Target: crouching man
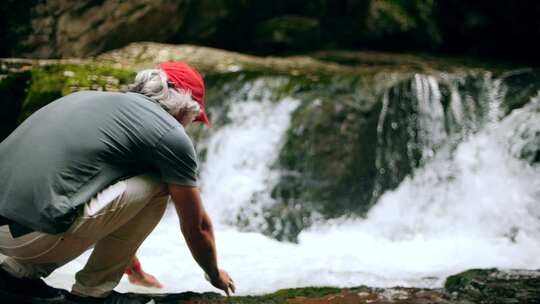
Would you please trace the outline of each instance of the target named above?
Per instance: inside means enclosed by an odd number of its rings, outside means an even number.
[[[179,218],[181,231],[194,258],[205,272],[213,285],[227,293],[236,290],[233,281],[226,272],[218,268],[212,223],[203,206],[197,183],[197,160],[193,145],[184,128],[196,121],[209,124],[204,105],[204,83],[198,72],[183,62],[162,63],[158,69],[139,71],[128,93],[85,91],[71,94],[53,102],[36,112],[19,126],[0,146],[0,298],[14,302],[39,303],[150,303],[151,299],[145,296],[130,297],[113,291],[126,270],[131,275],[139,275],[145,285],[145,277],[135,256],[137,249],[163,216],[168,198],[172,198]],[[93,246],[93,250],[86,264],[75,276],[76,281],[69,293],[47,286],[42,279],[59,267],[74,259]]]

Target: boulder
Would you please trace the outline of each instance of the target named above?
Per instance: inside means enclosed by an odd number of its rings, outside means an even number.
[[[11,43],[9,53],[32,58],[68,58],[92,56],[114,48],[121,47],[133,41],[143,40],[156,41],[165,41],[177,32],[183,24],[185,12],[185,1],[160,0],[156,1],[138,0],[128,2],[115,0],[99,1],[75,1],[53,0],[49,1],[32,1],[10,2],[8,6],[4,8],[6,14],[15,9],[23,12],[29,19],[8,19],[8,37],[7,41]]]
[[[509,270],[487,269],[473,269],[448,277],[445,284],[445,288],[455,301],[461,301],[467,303],[488,303],[492,304],[529,303],[538,303],[540,300],[540,272],[532,270]]]

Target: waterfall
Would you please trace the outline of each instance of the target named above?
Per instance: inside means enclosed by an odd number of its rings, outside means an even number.
[[[207,151],[206,161],[201,176],[203,198],[211,216],[220,223],[235,224],[243,212],[248,213],[250,217],[243,217],[243,226],[252,229],[260,229],[264,223],[262,217],[262,208],[272,203],[269,193],[278,176],[276,171],[271,169],[279,154],[284,133],[289,128],[290,116],[300,102],[291,98],[286,98],[276,101],[271,100],[271,90],[260,80],[253,85],[248,82],[239,92],[245,92],[248,87],[248,94],[236,94],[231,97],[233,101],[226,116],[231,123],[226,125],[213,134],[206,143]]]
[[[395,286],[440,287],[448,275],[467,269],[479,267],[540,269],[540,168],[538,164],[540,136],[540,97],[504,118],[506,89],[503,81],[488,73],[473,77],[446,75],[416,75],[392,87],[381,95],[382,104],[377,127],[378,200],[364,218],[352,217],[322,220],[300,232],[297,244],[277,241],[259,232],[265,229],[264,208],[276,204],[269,192],[279,176],[274,165],[293,113],[300,102],[292,97],[274,98],[268,80],[261,79],[248,83],[224,101],[225,123],[211,133],[204,145],[207,151],[200,177],[205,205],[216,224],[216,237],[220,266],[229,271],[236,283],[239,294],[255,294],[271,292],[277,289],[307,286]],[[144,268],[163,282],[165,290],[151,290],[132,287],[124,277],[119,287],[120,291],[169,292],[213,290],[192,258],[181,235],[174,210],[169,208],[164,218],[138,252]],[[87,254],[58,270],[47,281],[53,285],[68,288],[73,281],[72,274],[84,264]],[[239,224],[239,218],[250,222]]]
[[[399,185],[402,180],[416,168],[421,167],[443,148],[449,151],[470,134],[476,132],[485,125],[498,121],[504,114],[503,102],[506,90],[501,79],[493,78],[491,73],[486,73],[474,80],[472,86],[470,79],[454,75],[442,74],[437,76],[415,74],[412,79],[393,86],[382,94],[382,106],[377,127],[377,144],[376,159],[377,175],[373,193],[374,203],[385,190],[394,188]]]
[[[523,138],[516,141],[515,130],[529,129],[536,124],[537,131],[540,118],[537,104],[533,103],[526,108],[517,110],[504,120],[487,126],[479,132],[463,140],[450,155],[437,155],[407,178],[393,191],[386,191],[368,214],[369,223],[379,228],[375,233],[393,239],[403,239],[419,237],[458,237],[486,239],[490,238],[518,242],[530,237],[540,237],[540,208],[538,204],[540,193],[537,189],[540,184],[540,168],[515,157],[518,151],[523,151]]]

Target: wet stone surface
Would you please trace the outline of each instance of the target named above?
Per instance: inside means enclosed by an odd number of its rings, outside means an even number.
[[[364,303],[379,304],[393,303],[400,304],[412,303],[417,304],[470,304],[475,303],[496,304],[525,303],[540,303],[540,270],[509,270],[487,269],[473,269],[448,277],[444,288],[438,289],[408,288],[399,287],[389,288],[373,288],[364,286],[340,289],[328,287],[314,287],[280,290],[272,294],[257,296],[235,296],[228,298],[212,292],[204,293],[184,292],[186,293],[160,295],[154,296],[157,303],[167,303],[171,304],[190,303],[271,303],[304,304],[360,304]]]

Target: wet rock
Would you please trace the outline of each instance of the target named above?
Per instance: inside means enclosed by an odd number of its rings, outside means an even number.
[[[474,269],[449,277],[444,288],[436,288],[432,289],[395,287],[391,288],[373,288],[365,286],[339,289],[328,287],[285,289],[269,294],[258,296],[235,296],[227,298],[215,293],[205,293],[201,294],[189,292],[179,294],[159,295],[155,297],[157,303],[177,304],[184,303],[227,303],[250,304],[258,303],[287,304],[389,304],[483,304],[540,303],[540,271],[520,270]]]
[[[462,300],[469,301],[473,303],[509,303],[540,303],[540,271],[534,270],[508,270],[486,269],[473,269],[462,273],[450,276],[445,283],[445,289],[452,294],[455,300]]]

